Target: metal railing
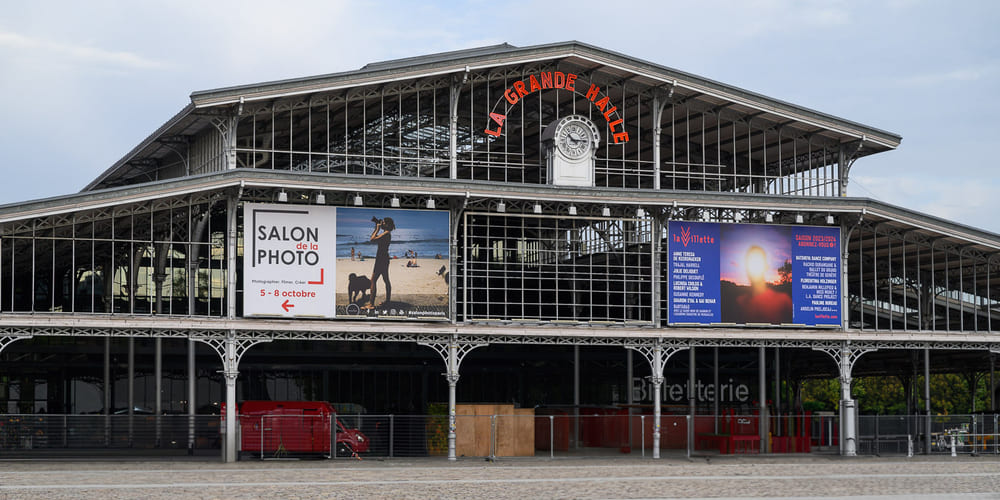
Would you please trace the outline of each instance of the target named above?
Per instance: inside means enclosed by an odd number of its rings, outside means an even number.
[[[1000,414],[970,414],[968,415],[864,415],[859,417],[858,453],[874,455],[903,454],[1000,454]]]
[[[448,417],[444,415],[341,415],[322,423],[319,416],[307,417],[269,416],[241,417],[240,442],[243,456],[267,459],[310,455],[337,458],[448,456]],[[561,413],[544,415],[491,413],[475,415],[456,414],[456,457],[512,458],[517,457],[633,456],[648,457],[653,455],[653,419],[651,415]],[[664,415],[661,419],[661,450],[688,456],[693,452],[693,427],[688,416]],[[336,446],[328,429],[337,426],[337,418],[346,430],[359,432],[367,445],[359,454],[341,444],[346,441],[338,433]]]
[[[109,450],[129,451],[133,454],[144,454],[175,453],[179,450],[194,453],[218,454],[221,448],[220,417],[209,415],[175,415],[117,414],[113,415],[75,414],[0,414],[0,456],[45,455],[83,455]]]
[[[224,435],[220,415],[111,415],[1,414],[0,419],[0,458],[49,457],[83,457],[99,455],[153,456],[193,454],[219,456]],[[555,458],[588,456],[653,457],[653,415],[629,413],[622,409],[580,410],[578,415],[571,410],[539,410],[534,414],[456,414],[456,453],[458,457],[542,457]],[[236,441],[244,458],[264,459],[312,456],[334,458],[448,456],[448,417],[444,415],[352,415],[304,416],[270,415],[240,417]],[[660,422],[660,452],[673,455],[748,453],[840,453],[840,418],[836,415],[824,414],[771,416],[765,419],[765,438],[762,442],[758,415],[664,415]],[[1000,454],[1000,414],[938,416],[914,415],[863,415],[858,417],[857,454],[863,455],[950,454]]]

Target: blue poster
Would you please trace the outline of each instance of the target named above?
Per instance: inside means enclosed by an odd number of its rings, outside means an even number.
[[[670,223],[668,228],[669,238],[669,322],[674,323],[716,323],[720,321],[719,281],[719,225],[712,223],[688,222]]]
[[[840,289],[841,275],[839,253],[839,245],[840,229],[832,227],[796,227],[794,231],[793,251],[794,257],[792,271],[794,278],[793,300],[795,305],[794,323],[810,325],[837,325],[841,324]]]
[[[793,325],[823,326],[840,324],[840,295],[839,228],[749,224],[731,224],[688,222],[671,222],[669,226],[669,322],[674,323],[757,325]]]

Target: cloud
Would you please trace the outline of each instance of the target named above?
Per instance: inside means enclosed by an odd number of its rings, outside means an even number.
[[[147,70],[159,69],[165,66],[162,62],[146,58],[127,51],[106,50],[102,48],[69,44],[41,38],[31,37],[8,31],[0,31],[0,48],[14,51],[18,57],[31,59],[37,61],[45,61],[56,62],[64,64],[69,63],[81,66],[94,65],[122,69]]]

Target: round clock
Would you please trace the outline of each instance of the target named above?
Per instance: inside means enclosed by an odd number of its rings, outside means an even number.
[[[555,143],[560,152],[569,159],[574,160],[582,159],[592,153],[596,148],[598,141],[598,132],[595,126],[583,116],[573,115],[562,119],[558,124],[555,131]]]

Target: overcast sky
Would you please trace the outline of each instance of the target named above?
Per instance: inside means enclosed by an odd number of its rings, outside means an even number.
[[[76,193],[186,105],[193,91],[358,69],[365,63],[506,42],[518,46],[577,40],[902,135],[899,149],[858,160],[850,172],[849,195],[869,197],[1000,234],[1000,179],[996,147],[1000,129],[1000,1],[879,0],[587,1],[305,1],[40,1],[8,3],[0,17],[0,170],[0,204]]]

